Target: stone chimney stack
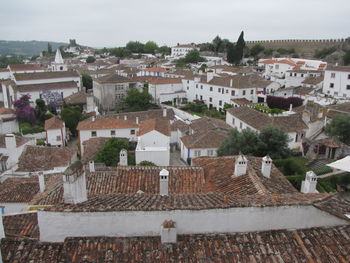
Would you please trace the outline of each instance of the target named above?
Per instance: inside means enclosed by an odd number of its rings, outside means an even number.
[[[166,118],[167,116],[167,109],[165,107],[163,110],[163,117]]]
[[[160,195],[168,195],[169,179],[169,171],[165,169],[162,169],[159,174],[160,178]]]
[[[16,138],[14,134],[6,134],[5,137],[5,143],[6,149],[10,150],[11,152],[15,151],[16,147]]]
[[[39,188],[41,193],[45,191],[45,181],[43,172],[39,172],[38,175],[39,184]]]
[[[139,124],[139,117],[136,117],[136,124]]]
[[[123,149],[120,152],[119,161],[119,165],[123,166],[127,166],[128,164],[128,157],[127,150]]]
[[[240,176],[246,174],[247,170],[247,160],[245,156],[241,154],[236,158],[235,163],[234,177],[235,176]]]
[[[95,165],[93,160],[92,160],[90,161],[89,162],[89,171],[91,172],[95,172]]]
[[[174,221],[170,220],[165,220],[161,226],[161,242],[162,244],[169,243],[176,243],[177,241],[177,237],[176,224]]]
[[[264,177],[270,178],[272,164],[272,160],[268,155],[262,158],[262,164],[261,171]]]
[[[63,180],[64,198],[64,202],[70,204],[75,204],[83,202],[87,200],[86,178],[82,163],[79,161],[77,161],[67,168],[63,174]]]
[[[317,182],[317,178],[316,174],[312,171],[308,171],[306,174],[305,180],[303,182],[302,180],[301,192],[304,193],[317,193],[318,191],[316,190]]]
[[[208,82],[212,80],[214,76],[214,72],[211,70],[207,72],[207,82]]]

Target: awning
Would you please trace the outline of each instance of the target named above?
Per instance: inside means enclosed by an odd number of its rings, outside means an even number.
[[[333,168],[345,171],[350,172],[350,156],[347,156],[342,159],[336,161],[328,164],[326,165],[328,166],[332,168]]]

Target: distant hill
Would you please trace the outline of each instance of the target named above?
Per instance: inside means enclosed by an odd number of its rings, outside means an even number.
[[[49,42],[51,45],[53,50],[54,50],[58,49],[56,48],[63,45],[67,47],[68,43],[59,42],[43,41],[14,41],[0,40],[0,55],[18,55],[29,56],[40,55],[40,54],[43,50],[47,50],[48,44]]]

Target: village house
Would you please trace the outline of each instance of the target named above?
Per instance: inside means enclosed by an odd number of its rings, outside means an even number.
[[[81,91],[71,94],[71,95],[64,98],[64,102],[68,105],[78,106],[81,107],[84,113],[88,113],[97,112],[93,94],[84,92],[85,91]]]
[[[160,77],[164,77],[167,70],[166,68],[158,67],[153,67],[149,68],[145,68],[141,70],[141,71],[136,74],[138,76],[147,76]]]
[[[183,45],[178,44],[178,45],[171,48],[171,58],[176,59],[186,56],[188,52],[195,50],[198,50],[199,52],[199,48],[193,45],[189,44],[181,44]]]
[[[19,132],[19,125],[17,120],[16,117],[15,111],[12,109],[4,108],[0,108],[0,134],[4,134],[11,133]]]
[[[67,135],[68,135],[66,127],[65,128],[65,123],[61,119],[56,116],[52,117],[52,118],[45,120],[46,143],[52,146],[65,146],[67,142]]]
[[[183,84],[181,79],[179,78],[157,78],[155,79],[151,79],[148,83],[148,92],[152,95],[154,102],[159,104],[165,102],[171,102],[175,104],[176,105],[184,103],[187,101],[187,94],[185,90],[183,88]]]
[[[324,94],[336,97],[350,98],[350,66],[338,66],[336,67],[327,67],[325,73],[323,87],[322,91]]]

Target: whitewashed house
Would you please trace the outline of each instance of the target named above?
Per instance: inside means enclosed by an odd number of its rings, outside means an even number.
[[[149,83],[148,92],[152,95],[154,102],[158,103],[159,104],[168,101],[170,101],[176,104],[181,104],[187,101],[187,94],[185,90],[183,88],[183,84],[181,79],[179,78],[154,78],[156,79],[152,79],[147,83]]]
[[[168,166],[170,161],[170,139],[171,133],[169,120],[152,119],[141,122],[139,130],[137,134],[138,138],[138,141],[135,153],[136,161],[136,165],[143,161],[149,161],[154,163],[158,166]]]
[[[285,75],[285,86],[286,88],[291,87],[295,87],[302,86],[303,82],[308,78],[318,78],[322,76],[324,72],[323,70],[309,70],[295,69],[291,69],[293,70],[288,70]]]
[[[15,111],[12,109],[4,108],[0,108],[0,134],[4,134],[11,133],[19,132],[19,125],[17,120],[16,117]]]
[[[53,117],[45,121],[46,143],[52,146],[65,146],[67,142],[67,134],[65,125],[64,121],[63,121],[56,116]]]
[[[350,98],[350,66],[340,66],[336,67],[330,67],[326,69],[324,79],[323,87],[322,91],[324,94],[336,97]]]
[[[153,67],[149,68],[145,68],[140,71],[135,75],[140,76],[146,76],[161,77],[165,77],[165,75],[167,71],[167,69],[162,67]]]
[[[198,50],[199,52],[199,48],[193,45],[189,44],[184,44],[182,45],[178,44],[178,45],[171,48],[171,57],[176,59],[177,58],[185,57],[189,51]]]

